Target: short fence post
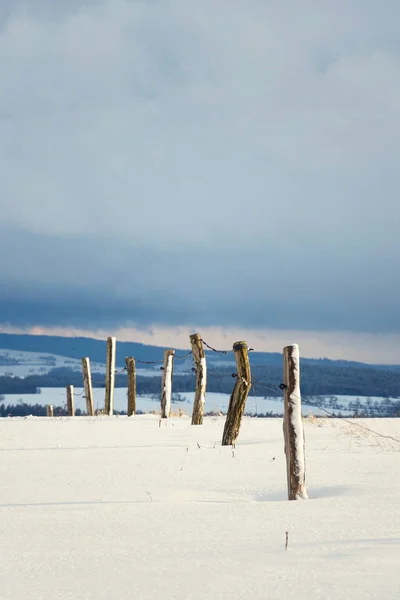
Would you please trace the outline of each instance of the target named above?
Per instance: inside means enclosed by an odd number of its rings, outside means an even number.
[[[284,347],[284,420],[283,424],[287,472],[288,500],[307,499],[307,495],[305,479],[305,441],[302,417],[301,405],[300,382],[300,361],[298,344]]]
[[[173,365],[175,350],[165,350],[164,354],[163,369],[162,379],[161,396],[161,419],[169,418],[171,413],[172,380],[173,370]]]
[[[203,424],[207,376],[207,371],[205,354],[202,339],[200,334],[197,333],[190,335],[190,338],[196,373],[196,385],[192,416],[192,425],[199,425]]]
[[[91,373],[90,362],[90,358],[82,358],[82,366],[84,389],[85,393],[86,407],[86,411],[88,416],[94,416],[94,407],[93,394]]]
[[[105,393],[105,414],[112,416],[114,408],[114,395],[115,373],[116,351],[116,337],[109,337],[107,340],[106,372]]]
[[[237,368],[237,377],[234,389],[231,395],[225,424],[222,441],[222,445],[231,445],[235,443],[239,434],[240,426],[246,402],[251,386],[251,373],[249,360],[247,343],[243,341],[238,341],[233,346]]]
[[[67,411],[69,416],[75,416],[74,397],[74,387],[73,385],[69,385],[66,389],[67,397]]]
[[[125,360],[128,377],[128,400],[127,415],[131,416],[135,415],[136,411],[136,370],[135,359],[132,357],[127,357]]]
[[[53,405],[46,405],[46,413],[47,417],[52,417],[54,416]]]

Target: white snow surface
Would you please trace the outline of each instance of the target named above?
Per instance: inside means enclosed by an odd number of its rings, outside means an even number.
[[[188,418],[165,420],[160,428],[157,417],[148,415],[135,417],[19,418],[0,419],[0,528],[0,600],[155,600],[311,600],[397,600],[400,596],[400,482],[399,457],[400,443],[374,436],[338,420],[309,420],[305,421],[308,500],[286,501],[286,476],[281,419],[243,419],[237,449],[220,446],[224,419],[207,417],[203,426],[191,426]],[[378,427],[383,434],[399,436],[399,420],[373,419],[358,423]],[[285,551],[286,531],[290,540]]]

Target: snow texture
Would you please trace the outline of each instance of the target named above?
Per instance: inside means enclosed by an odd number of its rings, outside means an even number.
[[[205,393],[207,382],[207,368],[206,359],[207,358],[203,357],[200,359],[201,371],[202,375],[201,382],[201,394],[200,401],[203,407],[204,407],[205,403]]]
[[[305,460],[304,435],[301,404],[300,377],[300,358],[298,344],[292,346],[291,356],[293,364],[293,370],[294,386],[289,397],[289,401],[292,407],[290,418],[291,423],[295,436],[296,460],[295,469],[300,481],[303,482],[296,497],[298,499],[308,499],[305,481]]]
[[[165,395],[165,412],[168,417],[171,413],[171,408],[172,386],[172,379],[173,365],[174,355],[170,353],[167,358],[165,369],[164,389]]]
[[[188,418],[165,420],[160,428],[156,416],[148,415],[130,419],[126,417],[36,418],[0,420],[0,531],[0,600],[155,600],[324,600],[397,600],[400,596],[400,522],[398,515],[400,500],[399,445],[366,433],[361,435],[341,420],[306,420],[309,502],[289,502],[286,498],[286,481],[281,419],[243,419],[239,441],[233,455],[231,447],[220,447],[223,418],[206,418],[202,427],[192,427]],[[379,419],[373,421],[382,433],[399,436],[399,421]],[[371,427],[371,419],[359,422]],[[285,551],[286,531],[289,545]]]
[[[109,391],[110,401],[109,414],[112,415],[114,411],[114,399],[115,377],[116,353],[116,337],[109,337],[109,341],[107,343],[107,369],[109,369]],[[106,395],[107,393],[107,380],[106,382]]]

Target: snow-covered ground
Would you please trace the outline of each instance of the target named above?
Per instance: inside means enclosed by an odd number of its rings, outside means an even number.
[[[66,391],[61,388],[42,388],[41,394],[5,394],[4,404],[15,404],[20,401],[30,404],[35,404],[61,406],[66,403]],[[246,405],[246,412],[253,415],[270,413],[279,415],[283,413],[283,402],[281,397],[267,398],[249,395]],[[228,407],[230,395],[221,393],[207,393],[205,411],[214,413],[225,412]],[[190,416],[192,412],[194,393],[181,393],[180,397],[185,401],[172,401],[172,410],[177,412],[180,410]],[[137,401],[137,409],[143,412],[158,411],[160,406],[160,400],[149,396],[138,396]],[[127,388],[116,388],[114,398],[114,407],[116,411],[127,411]],[[105,388],[96,388],[94,392],[94,404],[96,409],[102,409],[104,405]],[[82,388],[75,388],[75,407],[85,411],[86,407]],[[326,415],[324,411],[303,402],[303,415]],[[330,408],[329,412],[336,414],[340,412],[343,416],[352,414],[351,412],[335,410]]]
[[[400,496],[399,443],[390,438],[400,437],[400,421],[393,419],[356,421],[363,426],[374,427],[389,438],[380,437],[339,420],[305,419],[308,500],[293,502],[286,501],[286,478],[281,419],[244,419],[236,449],[220,446],[224,418],[207,418],[204,425],[192,427],[188,418],[170,419],[160,427],[155,415],[133,417],[0,419],[0,531],[0,600],[157,600],[313,600],[397,600],[400,596]],[[290,543],[285,551],[286,531]]]

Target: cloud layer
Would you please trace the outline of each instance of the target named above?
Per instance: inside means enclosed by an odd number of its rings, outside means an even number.
[[[2,321],[17,325],[61,325],[93,327],[134,325],[197,325],[379,332],[400,331],[399,227],[400,71],[398,24],[400,9],[396,1],[312,1],[208,0],[190,5],[184,0],[67,2],[61,9],[48,0],[28,4],[2,0],[0,7],[0,129],[1,230],[0,303]]]

